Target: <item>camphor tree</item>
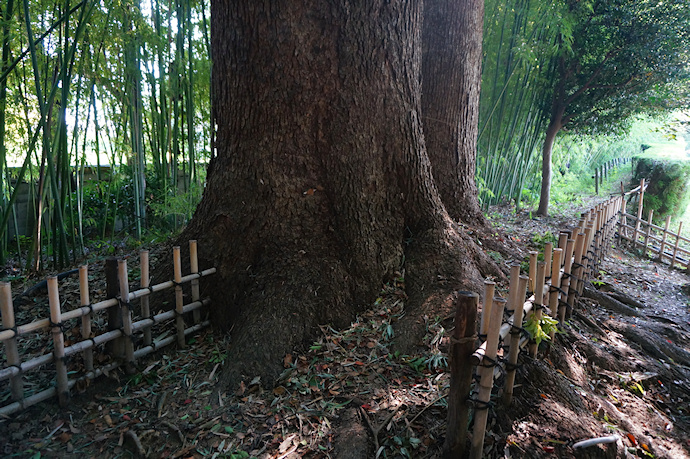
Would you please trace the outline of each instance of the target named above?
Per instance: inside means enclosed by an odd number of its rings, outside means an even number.
[[[666,84],[686,77],[690,28],[690,13],[686,2],[678,0],[659,2],[628,0],[568,0],[565,4],[562,40],[559,52],[553,62],[554,81],[550,109],[550,119],[546,132],[542,152],[542,181],[538,215],[548,215],[551,179],[551,154],[555,138],[562,129],[596,131],[603,131],[624,121],[628,115],[654,109],[673,108],[660,96]]]
[[[209,165],[207,186],[201,204],[182,238],[198,237],[203,261],[218,267],[211,291],[216,324],[232,329],[233,338],[223,379],[230,386],[259,374],[267,385],[282,369],[282,356],[314,337],[317,324],[346,325],[375,298],[383,283],[397,273],[404,274],[408,296],[405,319],[396,332],[397,344],[415,344],[422,315],[447,312],[456,289],[477,287],[485,273],[499,274],[498,269],[448,215],[432,177],[432,166],[426,151],[421,97],[422,29],[422,2],[415,1],[253,2],[218,0],[212,2],[213,102],[217,127],[217,152]],[[461,108],[449,122],[464,130],[463,139],[476,137],[476,123],[460,126],[461,112],[475,110],[472,96],[454,102]],[[481,2],[438,2],[445,7],[481,18]],[[466,33],[481,35],[481,20],[462,24]],[[448,152],[467,162],[474,153],[464,148]],[[472,86],[479,85],[479,71],[474,70]],[[476,192],[464,199],[477,200]],[[457,47],[445,52],[461,52]]]

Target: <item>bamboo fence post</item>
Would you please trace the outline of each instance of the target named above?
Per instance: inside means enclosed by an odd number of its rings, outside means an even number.
[[[143,288],[150,288],[150,275],[149,254],[149,250],[140,250],[140,286]],[[141,315],[144,319],[151,317],[150,308],[150,299],[149,295],[145,295],[140,299]],[[144,345],[147,346],[151,345],[152,341],[152,334],[151,327],[147,327],[143,329]]]
[[[134,346],[132,332],[132,312],[129,300],[129,286],[127,265],[127,261],[123,259],[118,261],[118,269],[120,288],[120,306],[123,325],[123,330],[126,362],[129,364],[134,364]]]
[[[110,257],[105,260],[106,290],[106,299],[116,298],[119,292],[118,265],[118,261],[115,257]],[[123,327],[121,312],[120,307],[111,307],[107,309],[108,323],[108,331],[118,330]],[[120,337],[107,343],[106,347],[110,355],[117,359],[122,359],[125,355],[124,337]]]
[[[673,254],[671,261],[671,268],[673,268],[676,260],[679,243],[681,239],[681,234],[683,223],[684,222],[680,221],[678,231],[676,237],[676,241],[674,245]]]
[[[545,245],[544,250],[545,272],[548,277],[551,270],[551,263],[553,251],[553,243],[549,242],[548,241]]]
[[[660,262],[663,262],[663,258],[665,255],[665,248],[668,232],[668,231],[670,224],[671,215],[668,215],[665,220],[665,224],[662,236],[662,240],[660,245],[659,258],[658,258]]]
[[[595,172],[594,176],[595,184],[595,194],[598,195],[599,193],[599,172],[598,167],[595,167]]]
[[[568,237],[567,233],[561,232],[559,234],[558,248],[563,249],[561,250],[565,251],[567,243]],[[561,268],[563,265],[564,260],[562,258],[561,263]]]
[[[529,251],[529,283],[528,288],[530,292],[535,292],[535,281],[537,268],[538,252],[536,251]]]
[[[499,337],[499,331],[502,324],[503,312],[505,305],[505,300],[501,298],[496,298],[491,309],[491,315],[485,354],[483,360],[488,363],[479,367],[479,373],[480,379],[478,387],[477,402],[480,406],[475,406],[474,421],[474,428],[471,447],[470,458],[475,459],[481,459],[483,451],[483,445],[488,415],[489,402],[494,380],[494,364],[497,352]]]
[[[640,230],[641,220],[642,222],[643,203],[644,193],[645,179],[643,178],[640,183],[640,188],[638,200],[638,207],[635,228],[633,232],[633,246],[632,244],[633,249],[637,247],[638,243],[637,237]]]
[[[7,365],[21,368],[21,362],[18,351],[16,326],[11,289],[11,284],[7,282],[0,282],[0,309],[2,320],[2,328],[8,330],[13,330],[15,335],[4,341],[5,350],[7,358]],[[17,376],[13,376],[10,380],[11,392],[13,400],[18,401],[23,400],[23,384],[21,372]]]
[[[545,262],[539,262],[537,268],[537,272],[535,281],[534,306],[532,313],[534,319],[538,324],[542,317],[543,299],[544,295],[543,294],[545,279],[545,274],[544,270],[545,266]],[[529,352],[530,356],[534,358],[536,356],[538,348],[536,341],[530,341]]]
[[[518,294],[520,271],[520,264],[516,263],[512,263],[510,271],[509,286],[509,292],[508,301],[506,305],[506,310],[510,312],[514,311],[518,302]],[[524,298],[522,300],[524,303]]]
[[[88,277],[88,264],[84,264],[79,267],[80,302],[82,307],[86,306],[91,307]],[[82,339],[87,340],[91,338],[92,331],[91,326],[92,316],[92,312],[89,312],[81,317],[81,333]],[[88,372],[93,370],[93,348],[90,347],[86,349],[85,348],[83,356],[85,369]]]
[[[198,263],[197,244],[197,240],[189,240],[190,256],[190,266],[191,274],[198,274],[199,270]],[[191,293],[193,302],[198,301],[200,297],[199,284],[199,279],[197,278],[191,281]],[[199,309],[193,311],[193,319],[195,324],[199,323],[201,319],[201,315]]]
[[[562,255],[562,249],[557,248],[553,252],[553,268],[551,274],[551,282],[549,290],[549,300],[548,302],[551,313],[554,317],[559,317],[559,306],[560,284],[561,281],[560,276],[560,262]],[[550,338],[553,340],[555,333],[554,329],[550,334]]]
[[[490,323],[491,312],[492,304],[492,300],[494,296],[495,290],[495,283],[491,281],[485,280],[484,285],[484,293],[482,307],[482,313],[480,323],[479,337],[482,339],[486,339],[486,337]]]
[[[621,182],[621,213],[619,221],[619,245],[623,245],[624,237],[627,236],[627,223],[626,210],[627,202],[625,199],[625,195],[623,186],[623,182]]]
[[[176,245],[173,249],[174,276],[175,290],[175,297],[176,301],[175,305],[177,334],[177,341],[179,348],[186,348],[184,330],[185,328],[183,316],[183,292],[181,284],[182,275],[181,274],[181,266],[180,247]]]
[[[459,291],[456,300],[456,311],[449,355],[450,359],[450,386],[448,398],[447,424],[446,437],[443,449],[448,457],[460,457],[466,450],[468,421],[469,417],[469,399],[472,381],[473,366],[470,358],[474,351],[476,336],[475,331],[476,315],[479,296],[474,292]]]
[[[648,217],[647,225],[647,229],[644,240],[643,252],[643,256],[646,257],[649,243],[649,239],[651,234],[653,213],[654,213],[653,209],[650,209]],[[653,254],[653,250],[652,248],[652,252]]]
[[[512,327],[510,333],[510,344],[508,358],[508,362],[506,366],[507,373],[504,387],[503,400],[504,404],[508,406],[512,403],[513,389],[516,373],[516,368],[519,352],[519,343],[522,330],[522,325],[524,302],[529,278],[526,276],[519,276],[518,281],[518,285],[516,295],[517,301],[515,304]]]
[[[54,347],[53,351],[56,368],[57,378],[57,393],[60,406],[65,407],[69,400],[69,392],[67,371],[64,352],[64,337],[62,329],[60,303],[57,276],[51,276],[47,278],[50,313],[50,317]]]
[[[570,283],[568,295],[566,301],[568,305],[566,312],[572,313],[575,303],[575,297],[581,290],[583,282],[583,275],[584,271],[583,266],[583,257],[585,245],[586,235],[585,233],[578,233],[575,240],[574,249],[573,264],[571,267],[571,277],[575,281]]]
[[[571,283],[572,259],[574,248],[574,239],[568,239],[566,249],[562,255],[564,259],[563,274],[561,277],[560,289],[561,289],[564,300],[567,300]],[[558,319],[562,324],[568,315],[569,316],[567,309],[567,303],[559,303]]]

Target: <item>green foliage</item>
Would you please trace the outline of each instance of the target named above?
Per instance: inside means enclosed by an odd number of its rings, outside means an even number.
[[[558,321],[547,314],[543,314],[539,321],[534,313],[530,313],[528,318],[524,325],[525,330],[530,334],[531,338],[539,345],[544,340],[550,340],[551,331],[558,332]]]
[[[650,182],[644,197],[644,204],[645,214],[650,210],[654,210],[654,220],[661,223],[666,216],[681,217],[690,202],[690,194],[687,185],[690,180],[690,162],[684,161],[664,161],[646,158],[639,158],[633,179],[633,184],[639,184],[640,178],[645,178]]]

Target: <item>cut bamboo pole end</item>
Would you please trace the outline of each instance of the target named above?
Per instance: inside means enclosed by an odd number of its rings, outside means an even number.
[[[185,348],[186,344],[184,332],[185,326],[183,316],[183,308],[184,304],[183,299],[183,293],[181,283],[182,278],[181,271],[181,262],[180,247],[176,245],[173,249],[174,278],[175,288],[175,297],[176,301],[175,305],[177,334],[177,343],[180,348]]]
[[[60,303],[58,285],[58,281],[56,276],[49,276],[47,280],[50,314],[51,318],[52,334],[54,345],[54,358],[56,367],[57,391],[60,406],[65,407],[69,401],[68,375],[65,362],[64,345],[64,336],[62,330]]]
[[[480,338],[485,339],[488,329],[491,315],[492,301],[494,297],[495,289],[495,282],[490,281],[486,280],[484,283],[484,293],[482,305],[482,312],[479,332]]]
[[[538,251],[529,251],[529,281],[528,288],[530,292],[535,292],[535,286],[536,288],[535,282],[537,266],[538,255]]]
[[[11,289],[11,284],[7,282],[0,282],[0,312],[2,316],[2,327],[8,330],[16,330],[16,326]],[[7,359],[7,363],[12,366],[20,367],[21,363],[18,351],[17,340],[17,335],[16,331],[12,337],[4,341],[5,348]],[[11,392],[12,398],[16,401],[23,400],[23,383],[21,373],[15,376],[10,379]]]
[[[519,342],[522,328],[524,301],[528,281],[528,277],[524,276],[520,276],[518,280],[518,298],[524,299],[516,303],[510,335],[510,345],[509,349],[506,379],[504,386],[503,401],[506,406],[512,404],[513,389],[516,373],[516,366],[519,354]]]
[[[84,264],[79,267],[80,302],[80,306],[91,308],[88,275],[88,264]],[[81,335],[84,340],[91,338],[92,332],[91,321],[92,323],[92,313],[90,312],[81,317]],[[84,351],[83,357],[85,370],[89,371],[93,371],[93,350],[89,348]]]

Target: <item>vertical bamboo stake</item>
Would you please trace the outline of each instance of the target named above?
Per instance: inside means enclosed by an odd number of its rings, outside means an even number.
[[[638,240],[637,239],[642,219],[643,205],[644,191],[645,183],[645,179],[643,178],[640,183],[640,188],[638,202],[638,207],[635,228],[633,232],[633,248],[636,248],[638,244]]]
[[[479,297],[476,293],[460,291],[456,300],[456,311],[449,355],[450,359],[450,386],[448,398],[447,425],[444,450],[449,457],[458,457],[466,451],[467,430],[469,415],[469,399],[472,381],[473,367],[471,360],[476,340],[475,331],[476,315]]]
[[[503,312],[506,300],[499,298],[495,298],[491,311],[491,316],[485,354],[483,361],[488,364],[479,368],[480,379],[477,396],[478,402],[481,406],[475,408],[474,421],[474,429],[471,447],[470,458],[475,459],[480,459],[482,456],[483,445],[488,415],[488,405],[493,385],[493,379],[494,367],[489,363],[495,360],[497,353],[497,349],[499,338],[499,331],[502,324]]]
[[[548,241],[545,245],[544,250],[545,272],[548,276],[551,271],[551,262],[553,250],[553,243],[549,242]]]
[[[683,222],[681,221],[680,220],[678,231],[676,237],[676,241],[674,245],[673,254],[671,261],[671,268],[673,268],[677,257],[677,253],[682,231]]]
[[[517,262],[511,265],[510,273],[509,286],[509,292],[508,301],[506,305],[506,310],[510,312],[514,311],[518,302],[519,276],[520,278],[520,266]],[[520,301],[524,302],[524,298]]]
[[[174,277],[175,287],[175,295],[176,301],[175,305],[176,315],[177,339],[178,345],[181,349],[186,347],[184,331],[185,327],[183,316],[183,292],[181,282],[182,277],[181,272],[181,266],[180,247],[176,245],[173,249]]]
[[[578,233],[575,240],[573,266],[571,266],[571,274],[573,279],[570,284],[567,299],[568,309],[571,313],[575,303],[575,297],[581,290],[581,285],[583,282],[582,278],[584,270],[583,267],[583,256],[586,237],[586,233]]]
[[[539,323],[542,317],[543,299],[543,295],[545,276],[544,268],[546,264],[543,262],[539,262],[537,268],[537,272],[535,281],[534,306],[532,313],[536,322]],[[538,347],[536,341],[530,343],[529,353],[532,358],[536,357]]]
[[[668,231],[670,224],[671,215],[668,215],[665,222],[665,226],[663,231],[661,244],[660,247],[659,256],[658,258],[660,262],[663,262],[663,258],[665,254],[665,248],[668,232]]]
[[[482,308],[482,313],[480,323],[479,337],[484,340],[487,334],[490,323],[491,312],[492,304],[492,300],[494,296],[495,290],[495,283],[487,280],[483,283],[485,287],[484,292]]]
[[[12,329],[16,332],[13,337],[8,339],[4,342],[7,359],[7,364],[11,366],[15,366],[20,368],[21,362],[18,351],[16,331],[16,327],[11,288],[11,284],[6,282],[0,282],[0,309],[2,320],[2,326],[6,329]],[[10,380],[11,391],[12,397],[15,401],[19,401],[23,399],[23,385],[21,373],[19,375],[13,376]]]
[[[140,284],[142,288],[146,288],[150,287],[149,252],[148,250],[140,250]],[[141,298],[140,302],[142,319],[150,318],[150,299],[149,294]],[[144,337],[144,345],[147,346],[152,344],[152,336],[151,327],[146,326],[143,331]]]
[[[134,348],[132,332],[132,313],[129,301],[129,289],[127,263],[127,260],[118,260],[118,269],[120,289],[120,304],[123,326],[123,334],[125,337],[125,355],[127,363],[134,364]]]
[[[571,278],[572,262],[572,258],[574,250],[574,245],[575,241],[572,239],[568,239],[565,252],[563,254],[564,259],[563,274],[561,278],[560,287],[562,291],[563,299],[568,300]],[[569,311],[567,311],[567,306],[562,303],[559,307],[558,314],[558,319],[562,324],[567,316],[569,318]]]
[[[503,400],[506,405],[510,405],[512,401],[514,383],[516,374],[516,370],[515,366],[517,362],[519,351],[519,344],[522,327],[523,311],[526,291],[529,278],[525,276],[520,276],[518,282],[517,302],[515,306],[513,318],[512,328],[510,332],[510,343],[508,359],[506,379],[504,387]]]
[[[81,306],[90,306],[90,296],[88,278],[88,264],[84,264],[79,267],[80,302]],[[92,331],[91,328],[92,312],[91,312],[81,317],[81,333],[82,339],[86,340],[91,338]],[[92,371],[93,369],[93,348],[91,347],[84,350],[84,366],[87,372]]]
[[[549,290],[549,307],[552,315],[556,318],[559,314],[560,276],[560,262],[562,255],[562,249],[557,248],[553,252],[553,268],[551,274],[551,286]],[[553,341],[555,334],[555,330],[550,333],[550,337]]]
[[[47,282],[51,320],[52,333],[54,345],[54,358],[56,367],[57,379],[57,390],[60,407],[65,407],[69,400],[68,378],[64,353],[64,336],[61,327],[62,326],[61,319],[60,303],[57,276],[51,276],[47,278]]]
[[[648,217],[647,225],[647,229],[644,240],[643,252],[643,256],[646,257],[648,248],[649,240],[651,234],[652,224],[653,212],[654,214],[653,209],[650,209]],[[653,248],[652,251],[653,253]]]
[[[626,211],[627,201],[625,200],[623,188],[623,184],[621,181],[621,214],[619,222],[619,244],[622,244],[625,239],[627,235],[627,220]]]
[[[598,168],[595,168],[594,181],[595,179],[595,194],[598,195],[599,193],[599,172]]]
[[[565,251],[567,243],[568,238],[568,234],[563,232],[562,231],[559,235],[558,248],[563,249],[561,250]],[[561,268],[563,265],[564,260],[562,258],[561,263]]]
[[[197,240],[189,240],[190,256],[190,264],[191,274],[198,274],[199,270],[198,264],[197,245]],[[191,289],[192,301],[195,302],[200,299],[199,284],[199,280],[200,279],[196,278],[191,280]],[[195,324],[200,322],[201,318],[200,311],[201,310],[197,309],[193,311],[193,317]]]
[[[529,251],[529,279],[530,279],[529,283],[528,288],[530,292],[535,292],[535,281],[537,268],[538,252],[534,251]]]

